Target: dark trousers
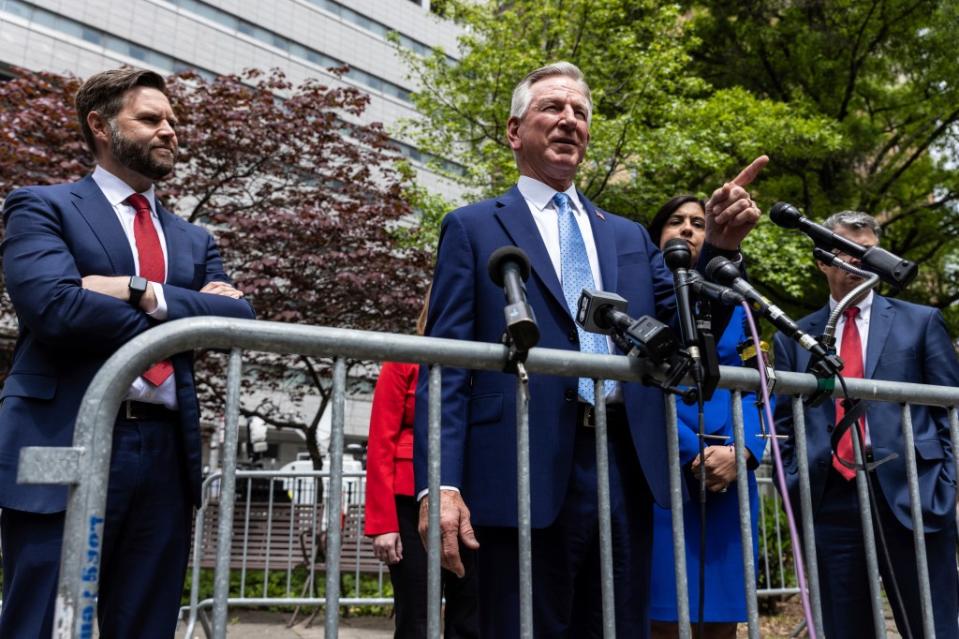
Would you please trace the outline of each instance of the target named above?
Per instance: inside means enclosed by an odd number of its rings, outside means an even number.
[[[189,551],[192,513],[178,434],[180,425],[172,421],[118,421],[115,427],[100,572],[98,602],[98,620],[102,639],[150,638],[170,639],[175,632]],[[42,638],[51,636],[63,530],[64,513],[40,514],[4,509],[0,518],[0,531],[3,554],[3,605],[0,617],[0,639]]]
[[[394,593],[395,639],[424,639],[427,635],[427,607],[428,603],[427,554],[418,533],[419,506],[413,496],[396,495],[396,502],[403,556],[401,561],[389,567]],[[462,579],[447,570],[442,570],[443,588],[446,600],[444,619],[444,638],[449,639],[474,639],[479,638],[477,588],[475,565],[475,553],[461,546],[460,551],[466,571]]]
[[[871,604],[859,507],[855,480],[847,481],[830,468],[821,507],[815,518],[815,530],[823,610],[824,631],[828,639],[853,639],[875,636],[871,613]],[[923,636],[917,569],[912,531],[900,524],[888,507],[877,482],[873,481],[880,519],[892,565],[892,571],[903,599],[904,609],[897,605],[892,588],[892,574],[881,549],[877,548],[883,585],[893,610],[897,626],[904,637],[907,618],[912,637],[919,639]],[[956,639],[959,635],[959,581],[957,577],[955,524],[951,523],[946,529],[925,535],[936,635],[937,639]],[[880,539],[876,530],[877,546]]]
[[[602,620],[595,429],[579,426],[576,435],[574,464],[563,506],[555,522],[547,528],[532,530],[533,625],[535,637],[582,639],[602,637]],[[613,563],[617,638],[647,638],[649,631],[649,584],[652,531],[652,498],[637,459],[625,418],[610,423],[609,446]],[[482,636],[486,639],[507,639],[519,636],[519,598],[518,537],[516,528],[478,527],[478,566]]]

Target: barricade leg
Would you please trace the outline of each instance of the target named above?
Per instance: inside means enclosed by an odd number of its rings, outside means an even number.
[[[959,455],[959,409],[954,406],[948,409],[948,416],[951,442],[954,459]],[[959,530],[959,508],[957,508],[956,517],[957,530]]]
[[[923,636],[927,638],[935,638],[935,629],[924,528],[921,500],[919,490],[917,464],[910,404],[906,403],[902,405],[902,422],[908,491],[909,491],[918,578],[918,584],[922,614]]]
[[[214,473],[205,480],[203,486],[203,500],[200,507],[195,514],[194,539],[192,553],[193,559],[189,610],[185,633],[186,638],[192,637],[198,617],[199,587],[202,556],[202,549],[204,530],[204,517],[210,502],[209,494],[211,483],[214,479],[220,477],[219,473]]]
[[[252,499],[252,478],[247,478],[246,483],[246,492],[244,508],[244,525],[242,555],[241,565],[240,586],[240,592],[241,596],[245,596],[245,586],[247,571],[247,565],[249,553],[250,522]]]
[[[666,395],[666,434],[668,450],[668,463],[674,562],[676,581],[677,611],[678,628],[680,639],[691,639],[691,635],[687,581],[686,557],[682,496],[682,483],[679,456],[679,447],[677,413],[674,395]]]
[[[341,527],[344,435],[345,425],[345,396],[346,366],[344,358],[340,357],[335,360],[333,378],[332,395],[333,399],[330,448],[331,465],[329,507],[327,514],[328,527],[327,532],[325,614],[325,637],[338,637],[339,591],[341,544]]]
[[[267,549],[272,546],[272,536],[274,527],[273,523],[274,501],[274,494],[272,488],[272,480],[269,480],[268,495],[266,542]],[[262,584],[261,597],[265,599],[268,595],[269,574],[271,561],[271,554],[266,552],[262,575]]]
[[[812,508],[804,409],[802,397],[793,395],[792,400],[793,425],[799,481],[800,510],[803,539],[803,557],[805,561],[811,608],[816,637],[826,637],[823,628],[822,605]]]
[[[737,494],[739,509],[739,516],[746,604],[748,629],[750,639],[759,639],[759,624],[752,535],[749,489],[741,392],[737,390],[732,392],[732,411],[736,465]]]
[[[531,544],[531,498],[530,494],[529,421],[528,407],[529,403],[528,380],[525,370],[520,362],[518,369],[516,390],[517,446],[518,535],[519,567],[520,625],[520,639],[532,639],[533,635]]]
[[[857,468],[855,479],[859,501],[866,560],[867,574],[872,602],[872,610],[873,622],[877,639],[885,639],[886,635],[880,585],[880,577],[875,536],[872,522],[873,518],[871,506],[868,495],[867,476],[863,469],[864,459],[858,428],[854,428],[852,437]]]
[[[595,380],[594,396],[597,400],[596,405],[596,461],[601,571],[601,589],[604,635],[604,639],[614,639],[616,636],[612,541],[608,448],[608,429],[606,400],[603,380]]]
[[[428,436],[428,478],[429,492],[428,567],[428,639],[441,639],[441,603],[440,506],[441,460],[441,366],[432,364],[429,371],[429,392],[428,409],[429,413]]]
[[[219,639],[226,638],[227,608],[227,598],[229,593],[230,571],[229,564],[235,496],[239,406],[239,397],[241,370],[241,350],[235,347],[230,354],[228,370],[226,407],[226,423],[223,450],[223,472],[221,476],[219,507],[220,511],[216,564],[214,582],[214,601],[213,620],[214,638]]]

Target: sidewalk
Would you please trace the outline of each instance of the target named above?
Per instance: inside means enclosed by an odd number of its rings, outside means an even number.
[[[314,621],[312,627],[305,627],[306,618],[302,615],[297,616],[299,623],[291,628],[286,627],[291,613],[270,612],[255,610],[237,610],[229,613],[230,624],[227,630],[227,636],[231,639],[324,639],[324,618],[321,611]],[[393,635],[393,619],[386,617],[357,617],[340,620],[338,638],[343,639],[390,639]],[[193,637],[188,639],[206,639],[202,627],[198,624]],[[175,639],[185,639],[185,623],[180,623]]]
[[[291,628],[285,627],[291,614],[254,610],[238,610],[230,612],[230,624],[227,631],[228,639],[324,639],[322,611],[316,618],[312,627],[305,627],[305,618],[298,616],[299,623]],[[339,639],[390,639],[393,635],[393,619],[386,617],[358,617],[339,620]],[[784,606],[783,614],[776,617],[761,617],[762,635],[764,639],[787,639],[801,619],[801,609],[797,599]],[[900,639],[890,612],[887,608],[886,623],[888,639]],[[744,638],[748,636],[748,627],[744,623],[739,625],[737,637]],[[199,624],[192,639],[207,639]],[[181,623],[175,639],[187,639],[184,634],[185,624]]]

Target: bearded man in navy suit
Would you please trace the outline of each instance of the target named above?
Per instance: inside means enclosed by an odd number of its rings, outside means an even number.
[[[851,428],[834,448],[831,438],[838,419],[836,402],[827,401],[805,409],[807,449],[825,634],[831,639],[874,637],[861,522],[852,464]],[[959,364],[941,313],[935,309],[868,292],[854,301],[839,320],[835,337],[847,377],[950,386],[959,386]],[[858,423],[868,462],[885,460],[868,473],[878,507],[873,511],[886,541],[890,562],[879,552],[880,571],[901,635],[923,637],[923,631],[910,502],[906,480],[904,443],[900,404],[868,402],[864,419]],[[911,412],[937,639],[959,638],[959,585],[956,566],[956,467],[945,409],[915,405]],[[827,280],[831,298],[823,308],[797,322],[807,334],[822,335],[832,309],[863,280],[841,269],[816,262]],[[873,217],[863,212],[845,211],[830,216],[823,224],[839,235],[867,247],[878,245],[882,229]],[[809,353],[778,333],[775,337],[776,369],[805,373],[809,363]],[[792,503],[798,504],[798,471],[793,440],[783,442],[783,462]],[[792,434],[791,404],[785,396],[777,405],[777,426],[784,434]],[[894,578],[904,603],[900,606],[890,587]],[[839,256],[857,266],[857,259]]]
[[[253,319],[253,310],[227,277],[210,233],[165,210],[156,199],[153,183],[172,172],[177,153],[176,120],[161,76],[151,71],[126,68],[100,73],[88,79],[77,92],[76,104],[82,132],[98,164],[91,175],[73,184],[22,188],[10,194],[3,206],[6,236],[2,246],[4,275],[19,321],[19,335],[11,371],[0,394],[0,530],[3,552],[3,602],[0,638],[51,637],[67,489],[59,486],[25,486],[15,482],[20,449],[29,446],[70,446],[81,399],[99,367],[124,343],[163,321],[206,315]],[[182,353],[148,368],[131,386],[115,423],[99,584],[98,611],[101,638],[170,638],[174,633],[189,549],[193,506],[199,503],[201,462],[199,414],[190,354]]]
[[[581,331],[572,319],[582,286],[615,292],[627,299],[630,316],[651,315],[670,321],[676,317],[671,275],[642,225],[597,209],[575,186],[574,178],[587,149],[593,104],[581,70],[562,61],[533,71],[515,87],[506,133],[521,176],[517,185],[502,196],[453,211],[443,221],[431,297],[427,335],[498,343],[504,331],[503,293],[486,274],[490,253],[507,244],[521,247],[531,259],[527,295],[540,329],[539,347],[580,351],[616,353],[607,340]],[[482,637],[501,639],[519,636],[515,377],[501,373],[448,368],[443,371],[442,396],[441,525],[443,566],[462,575],[461,549],[477,553]],[[536,637],[589,637],[601,635],[600,582],[592,380],[535,375],[530,380],[533,611]],[[635,383],[611,384],[607,388],[617,636],[647,637],[652,501],[669,506],[663,394]],[[768,160],[763,156],[712,195],[707,207],[706,260],[722,251],[737,260],[740,241],[761,215],[744,188]],[[422,498],[426,490],[428,374],[420,374],[414,443],[416,484]],[[421,499],[420,531],[425,534],[429,496]]]

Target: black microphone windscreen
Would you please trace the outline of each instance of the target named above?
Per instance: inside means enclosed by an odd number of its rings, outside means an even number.
[[[705,271],[706,277],[710,280],[725,286],[732,286],[733,282],[741,276],[739,269],[726,258],[722,256],[715,256],[707,265]]]
[[[668,241],[663,247],[662,252],[666,263],[671,272],[681,268],[686,269],[690,268],[692,258],[692,254],[687,241],[681,238],[675,238]]]
[[[798,228],[802,215],[796,207],[786,202],[777,202],[771,208],[769,214],[770,219],[776,224],[784,228]]]
[[[500,287],[504,287],[503,268],[506,262],[513,262],[519,267],[521,279],[525,282],[529,275],[530,269],[530,265],[528,257],[524,251],[518,247],[514,246],[503,246],[492,253],[488,261],[488,273],[495,284]]]

